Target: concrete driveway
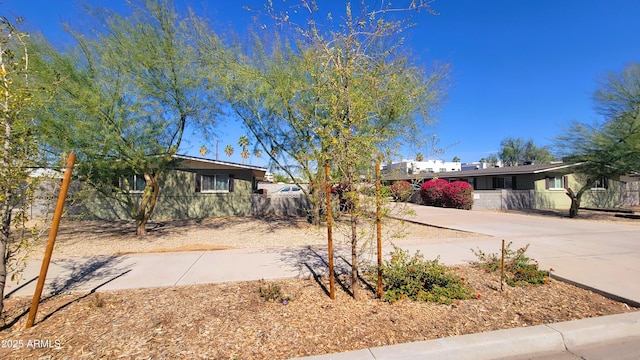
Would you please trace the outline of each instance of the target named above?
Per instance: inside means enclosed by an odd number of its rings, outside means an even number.
[[[424,246],[415,245],[409,247],[421,250],[427,254],[439,254],[445,263],[460,263],[474,258],[469,248],[478,248],[490,252],[499,252],[501,240],[513,241],[512,250],[530,244],[528,255],[539,261],[542,268],[553,268],[555,276],[636,305],[640,305],[640,253],[640,225],[627,225],[618,223],[494,212],[474,211],[430,207],[410,204],[409,208],[415,211],[416,216],[399,216],[410,221],[487,235],[488,238],[470,239],[470,241]]]

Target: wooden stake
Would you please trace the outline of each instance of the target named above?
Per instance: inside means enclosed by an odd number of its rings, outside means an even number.
[[[69,155],[56,207],[45,253],[40,272],[36,289],[33,298],[26,326],[27,329],[33,326],[38,308],[39,303],[42,293],[48,269],[51,259],[56,237],[66,198],[76,155],[72,153]]]
[[[501,261],[501,271],[500,286],[500,290],[503,291],[503,286],[505,271],[504,265],[505,249],[505,241],[503,238],[502,242]]]
[[[327,225],[328,247],[328,261],[329,271],[330,293],[330,298],[335,301],[335,280],[333,258],[332,230],[332,215],[331,196],[331,192],[330,173],[328,160],[325,165],[325,191],[326,203]]]
[[[381,211],[381,182],[380,165],[380,161],[377,161],[375,169],[376,175],[376,216],[377,238],[377,250],[378,272],[378,289],[377,294],[380,298],[382,294],[382,238]]]

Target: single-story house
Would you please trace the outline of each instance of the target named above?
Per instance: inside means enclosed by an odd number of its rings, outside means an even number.
[[[157,202],[151,219],[175,219],[198,218],[225,216],[252,216],[252,197],[259,181],[263,181],[266,173],[266,168],[229,162],[182,155],[174,155],[177,162],[176,168],[165,172],[159,179],[160,190]],[[117,201],[94,194],[82,204],[82,212],[92,217],[111,220],[120,219],[130,219],[129,209],[123,208]],[[144,179],[137,175],[130,175],[125,183],[129,188],[130,192],[142,194],[145,184]]]
[[[571,200],[566,194],[566,188],[570,187],[576,192],[581,186],[581,176],[574,173],[574,169],[577,164],[561,163],[553,164],[540,164],[506,167],[500,167],[439,173],[436,177],[450,181],[466,181],[474,187],[474,209],[513,209],[520,208],[543,209],[569,209]],[[604,178],[597,181],[593,188],[583,195],[581,206],[586,207],[613,208],[624,206],[634,206],[639,204],[640,191],[638,177],[624,176],[612,179]],[[394,174],[383,179],[387,182],[391,183],[398,180],[406,180],[416,183],[421,183],[435,177],[434,174],[420,174],[405,176]]]

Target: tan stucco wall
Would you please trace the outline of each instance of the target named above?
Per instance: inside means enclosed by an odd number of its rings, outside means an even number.
[[[583,194],[580,207],[611,208],[617,208],[623,205],[625,199],[623,195],[619,178],[614,179],[609,179],[607,189],[588,190]],[[542,179],[535,182],[536,198],[536,207],[540,209],[569,209],[571,202],[564,189],[557,189],[545,190],[545,180]],[[569,187],[576,192],[581,188],[582,183],[578,177],[573,174],[568,175],[569,183]]]
[[[545,178],[536,180],[534,184],[535,196],[536,196],[535,203],[535,209],[569,209],[571,202],[564,189],[545,189]],[[569,174],[569,181],[570,187],[572,182],[572,176]]]
[[[171,171],[164,174],[160,179],[160,192],[152,219],[169,219],[198,218],[228,216],[251,216],[252,177],[250,172],[237,171],[231,172],[234,176],[234,192],[222,192],[216,193],[195,191],[195,173],[183,171]],[[89,196],[83,203],[87,216],[111,220],[120,219],[131,219],[129,211],[112,199],[107,199],[94,193]],[[222,174],[229,174],[229,171],[215,170],[200,171],[204,175]]]

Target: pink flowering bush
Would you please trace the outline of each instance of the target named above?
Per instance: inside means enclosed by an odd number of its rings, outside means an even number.
[[[448,184],[443,190],[444,206],[453,208],[469,210],[472,208],[473,202],[473,187],[469,183],[462,181],[456,181]]]
[[[426,182],[421,186],[420,191],[420,195],[424,203],[429,206],[436,206],[440,207],[444,206],[444,189],[447,187],[448,183],[445,179],[433,179]]]
[[[392,197],[397,201],[408,201],[412,194],[413,188],[409,182],[404,180],[402,181],[398,181],[391,185],[390,189]]]
[[[469,183],[462,181],[457,181],[450,183],[443,179],[434,179],[428,181],[423,184],[420,190],[420,194],[423,201],[426,205],[431,206],[447,207],[470,210],[473,204],[473,188]]]

